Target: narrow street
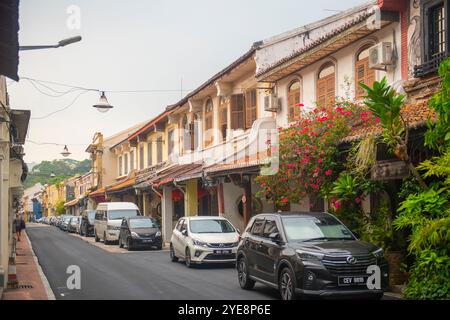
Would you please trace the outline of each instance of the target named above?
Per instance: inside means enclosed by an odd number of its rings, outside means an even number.
[[[33,249],[57,299],[168,299],[172,300],[181,299],[203,300],[212,299],[247,300],[277,299],[277,292],[262,285],[256,285],[253,291],[245,291],[239,288],[235,269],[230,266],[204,266],[188,269],[183,262],[171,263],[167,251],[141,251],[121,253],[111,253],[92,245],[77,237],[70,235],[50,226],[28,226],[27,230]],[[69,265],[78,265],[81,270],[81,290],[71,290],[67,289],[66,281],[69,276],[65,271]]]

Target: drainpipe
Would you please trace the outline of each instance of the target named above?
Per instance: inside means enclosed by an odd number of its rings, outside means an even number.
[[[156,190],[153,184],[151,186],[152,191],[156,194],[161,198],[163,198],[163,196],[160,192]]]

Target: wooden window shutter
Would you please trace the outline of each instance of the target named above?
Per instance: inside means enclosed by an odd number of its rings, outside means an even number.
[[[361,82],[371,87],[375,80],[375,70],[369,68],[369,60],[367,57],[356,62],[355,69],[355,96],[358,100],[358,98],[363,98],[366,94],[365,90],[358,84]]]
[[[326,77],[326,107],[328,107],[332,105],[334,105],[335,97],[335,75],[334,73]]]
[[[247,129],[252,127],[254,121],[256,120],[257,114],[256,115],[257,109],[257,104],[256,89],[246,92],[245,99],[245,118],[246,122],[245,128]]]
[[[231,128],[234,129],[244,129],[245,119],[245,115],[244,108],[245,110],[244,101],[244,95],[242,94],[236,94],[238,95],[233,95],[231,98]]]
[[[317,104],[320,106],[324,106],[326,102],[326,90],[327,92],[326,83],[326,78],[322,78],[317,81]]]

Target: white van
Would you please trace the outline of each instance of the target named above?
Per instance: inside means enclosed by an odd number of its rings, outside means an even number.
[[[94,231],[95,241],[99,242],[101,238],[105,244],[115,241],[118,241],[119,237],[120,229],[123,218],[142,215],[139,210],[136,204],[129,202],[112,202],[108,203],[101,203],[97,205],[94,224]]]

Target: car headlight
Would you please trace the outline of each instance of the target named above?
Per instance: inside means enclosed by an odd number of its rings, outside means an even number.
[[[378,249],[373,252],[372,251],[372,255],[378,259],[378,258],[382,258],[384,255],[384,250],[381,248]]]
[[[193,241],[194,245],[198,246],[207,247],[208,247],[208,244],[204,242],[197,240],[194,239]]]
[[[300,250],[296,250],[297,255],[301,260],[312,261],[319,261],[323,259],[324,255],[324,254],[317,252],[308,251]]]
[[[155,237],[161,237],[161,235],[162,235],[160,231],[157,231],[155,235]]]
[[[131,236],[134,238],[139,238],[139,235],[135,232],[131,232]]]

